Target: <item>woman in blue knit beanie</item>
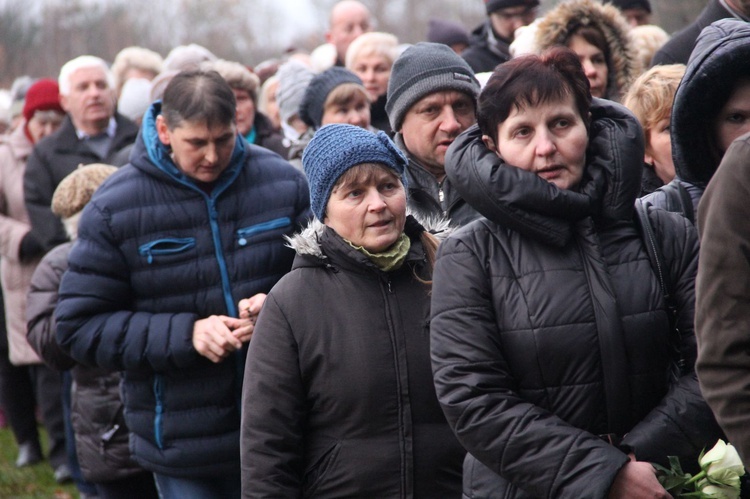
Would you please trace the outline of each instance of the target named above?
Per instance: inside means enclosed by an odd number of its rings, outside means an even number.
[[[315,218],[305,230],[289,240],[297,254],[293,268],[270,292],[259,317],[249,349],[243,389],[242,452],[242,485],[246,497],[460,497],[463,450],[447,425],[433,388],[429,351],[430,281],[437,242],[418,221],[406,214],[406,193],[402,180],[406,159],[384,132],[376,134],[352,125],[333,124],[321,127],[307,146],[303,158]]]

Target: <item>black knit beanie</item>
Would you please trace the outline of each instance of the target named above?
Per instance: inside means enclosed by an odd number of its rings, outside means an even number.
[[[506,8],[522,6],[535,7],[539,6],[539,0],[484,0],[486,7],[486,11],[488,15],[497,10]]]
[[[423,42],[408,47],[394,62],[388,86],[386,108],[392,130],[399,131],[405,115],[414,104],[425,96],[439,91],[452,90],[463,92],[471,96],[475,104],[480,86],[470,66],[447,45]]]
[[[635,9],[640,8],[645,10],[646,12],[651,13],[652,11],[651,6],[649,0],[611,0],[608,2],[615,6],[621,10],[630,9]]]
[[[332,90],[340,85],[347,83],[354,83],[362,86],[363,84],[360,78],[350,71],[341,67],[335,66],[313,77],[306,89],[304,96],[300,105],[299,114],[301,119],[307,124],[315,128],[320,128],[323,117],[325,101]]]

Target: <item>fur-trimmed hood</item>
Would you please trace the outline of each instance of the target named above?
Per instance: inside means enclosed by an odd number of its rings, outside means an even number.
[[[609,59],[607,63],[609,71],[607,91],[607,98],[619,102],[640,70],[639,64],[628,34],[629,29],[625,19],[617,8],[609,4],[601,4],[593,0],[570,0],[562,3],[545,15],[539,23],[536,31],[535,42],[540,52],[557,45],[565,45],[575,31],[584,26],[592,26],[602,31],[610,48]]]
[[[322,260],[326,258],[324,254],[320,243],[321,237],[328,227],[314,216],[306,227],[301,231],[296,233],[292,236],[284,236],[288,243],[287,246],[294,250],[298,255],[308,255]],[[429,218],[425,220],[419,220],[414,216],[407,213],[407,224],[410,217],[425,229],[441,241],[447,237],[454,229],[450,227],[449,220],[445,219],[441,219]]]

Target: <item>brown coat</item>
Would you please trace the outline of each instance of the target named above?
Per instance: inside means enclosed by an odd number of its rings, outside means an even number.
[[[698,275],[696,283],[696,332],[698,343],[698,358],[696,367],[702,391],[728,438],[738,450],[746,466],[750,463],[750,356],[750,260],[748,249],[750,245],[750,204],[747,200],[750,196],[750,133],[734,141],[724,156],[721,164],[708,186],[699,206],[698,221],[701,240]]]
[[[26,161],[34,146],[23,131],[25,126],[21,125],[9,135],[0,137],[0,280],[4,297],[10,356],[11,362],[16,365],[35,364],[41,363],[40,359],[30,346],[26,338],[26,321],[25,317],[26,297],[34,269],[38,263],[38,259],[24,263],[19,261],[19,248],[24,237],[31,229],[28,214],[25,206],[23,184]]]

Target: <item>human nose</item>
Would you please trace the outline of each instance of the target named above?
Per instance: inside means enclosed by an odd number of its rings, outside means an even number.
[[[218,156],[215,144],[210,143],[206,146],[206,150],[204,158],[208,164],[213,164],[218,160]]]
[[[461,125],[457,118],[455,113],[451,106],[446,106],[441,117],[440,129],[445,132],[449,134],[455,134],[460,131]]]
[[[582,66],[584,71],[585,76],[590,80],[594,78],[596,74],[596,69],[591,61],[587,60],[583,60],[582,62]]]
[[[377,189],[373,187],[368,190],[367,197],[367,203],[368,211],[375,212],[379,212],[386,208],[386,204],[381,193]]]
[[[553,154],[556,150],[556,146],[552,137],[548,130],[543,130],[536,133],[537,140],[536,145],[536,154],[541,157],[547,157]]]
[[[355,110],[350,110],[347,116],[347,123],[355,126],[364,127],[364,121],[363,117],[361,113]]]

